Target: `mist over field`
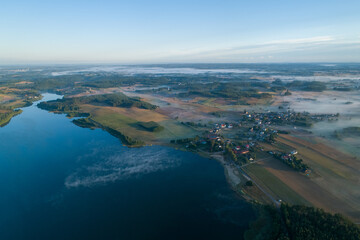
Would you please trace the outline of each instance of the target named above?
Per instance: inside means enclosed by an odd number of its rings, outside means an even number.
[[[334,1],[317,0],[273,1],[266,0],[248,1],[231,0],[225,1],[184,0],[180,1],[146,0],[126,1],[113,0],[69,1],[2,0],[0,7],[0,240],[103,240],[111,239],[138,240],[190,240],[195,239],[218,240],[360,240],[360,0]]]

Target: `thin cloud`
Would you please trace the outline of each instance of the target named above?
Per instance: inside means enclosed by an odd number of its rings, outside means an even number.
[[[311,43],[320,43],[332,41],[336,40],[333,37],[329,36],[318,36],[316,37],[306,38],[288,39],[283,40],[271,41],[267,43],[264,44],[294,44]]]
[[[316,54],[317,50],[322,53],[326,52],[331,53],[335,48],[340,49],[345,49],[352,48],[356,50],[360,47],[360,41],[357,39],[351,39],[336,38],[332,36],[314,36],[316,37],[304,38],[284,39],[252,44],[246,44],[224,48],[202,49],[200,48],[181,51],[174,51],[163,57],[165,58],[175,60],[185,60],[195,59],[199,61],[203,61],[207,59],[229,61],[257,61],[270,60],[268,61],[276,60],[277,56],[287,54],[291,55],[299,53],[306,54],[311,52]],[[358,54],[358,62],[360,59],[360,54]],[[270,57],[263,57],[265,56],[272,56]],[[356,58],[355,54],[354,58]]]

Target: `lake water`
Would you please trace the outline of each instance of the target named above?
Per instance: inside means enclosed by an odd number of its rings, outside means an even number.
[[[222,166],[214,160],[206,159],[194,154],[158,146],[138,148],[128,148],[121,145],[120,141],[101,129],[91,130],[78,127],[63,115],[54,114],[37,108],[35,104],[24,109],[23,113],[13,118],[8,125],[0,129],[0,239],[223,239],[242,239],[243,233],[254,216],[251,206],[237,197],[226,182]],[[44,94],[44,101],[61,97],[54,94]]]

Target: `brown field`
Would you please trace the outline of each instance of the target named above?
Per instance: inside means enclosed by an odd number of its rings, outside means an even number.
[[[179,99],[175,98],[162,97],[145,94],[135,94],[143,99],[142,100],[152,103],[152,104],[160,106],[160,108],[156,110],[157,112],[167,116],[170,118],[179,118],[180,121],[187,121],[206,120],[210,120],[211,116],[210,117],[209,113],[214,112],[222,110],[213,106],[208,106],[204,105],[191,101],[183,101]],[[133,94],[125,93],[129,96]]]
[[[149,121],[160,122],[168,119],[166,116],[152,110],[144,109],[140,109],[135,107],[129,108],[108,107],[107,107],[101,107],[104,109],[111,110],[109,111],[115,112],[134,119],[138,121],[142,121],[146,122]]]
[[[9,110],[1,109],[0,108],[0,113],[5,113],[9,112]]]
[[[25,101],[24,101],[26,97],[22,96],[21,93],[22,92],[30,89],[21,89],[5,87],[1,87],[0,89],[2,93],[0,95],[0,104],[10,107],[21,107],[24,105]],[[20,92],[20,96],[19,94]]]
[[[303,198],[310,203],[315,206],[326,210],[335,213],[342,213],[354,219],[359,220],[360,218],[360,213],[358,209],[354,208],[348,204],[345,200],[339,198],[335,195],[328,191],[308,177],[301,174],[293,170],[287,166],[277,159],[274,159],[270,161],[266,161],[259,163],[259,164],[279,179]]]
[[[15,96],[7,94],[0,94],[0,102],[4,102],[9,101],[15,99]]]
[[[259,163],[265,168],[304,198],[315,206],[320,207],[332,212],[339,212],[344,214],[357,221],[360,221],[360,170],[359,161],[355,158],[338,151],[334,147],[326,145],[323,140],[312,138],[310,142],[290,135],[280,135],[276,144],[272,145],[266,144],[262,144],[265,149],[277,149],[283,151],[288,151],[291,149],[297,149],[299,153],[298,156],[303,159],[305,163],[309,165],[313,171],[309,178],[291,169],[279,160],[269,161]]]
[[[345,165],[358,170],[357,172],[359,173],[360,167],[360,162],[358,161],[354,161],[356,158],[352,156],[346,154],[336,149],[336,147],[331,147],[322,142],[325,140],[314,138],[313,136],[312,141],[314,143],[308,143],[310,142],[290,135],[280,135],[280,141],[290,146],[295,147],[300,146],[315,152],[321,156],[327,159],[329,159],[341,165]]]
[[[29,84],[33,84],[33,82],[27,81],[21,81],[14,84],[17,85],[22,85]]]
[[[171,119],[177,118],[181,121],[190,121],[205,120],[210,120],[211,117],[209,113],[223,110],[215,106],[210,106],[202,104],[196,103],[203,98],[196,98],[188,101],[184,101],[176,98],[157,96],[149,94],[144,94],[132,92],[133,87],[124,87],[120,88],[111,88],[95,90],[90,90],[86,93],[82,93],[74,95],[68,97],[78,97],[88,95],[92,95],[112,93],[121,92],[125,94],[130,97],[140,97],[142,100],[161,107],[155,111],[166,118]],[[130,112],[121,112],[126,115],[131,113],[131,109]],[[135,117],[135,111],[132,117]]]

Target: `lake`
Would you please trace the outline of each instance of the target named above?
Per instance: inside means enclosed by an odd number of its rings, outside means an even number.
[[[139,148],[127,148],[116,138],[101,129],[92,130],[78,127],[63,115],[50,113],[35,107],[38,102],[29,107],[23,108],[23,113],[13,118],[9,124],[0,129],[0,239],[241,239],[248,224],[255,216],[250,204],[239,198],[227,184],[222,166],[214,160],[206,159],[194,154],[160,146],[151,146]],[[43,101],[60,98],[61,96],[53,94],[44,94]]]

